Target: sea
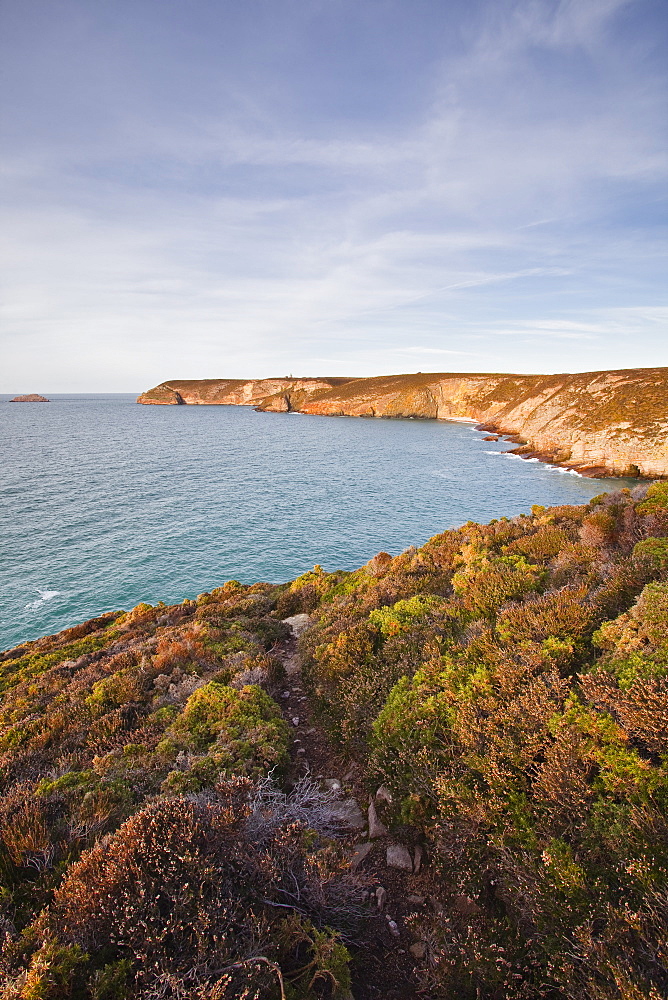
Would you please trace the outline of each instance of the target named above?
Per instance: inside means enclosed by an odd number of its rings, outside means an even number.
[[[10,396],[0,396],[0,650],[60,630],[106,611],[131,608],[140,602],[179,602],[234,579],[244,582],[289,580],[319,564],[327,571],[356,569],[381,549],[395,555],[453,526],[530,512],[532,505],[582,504],[599,493],[636,485],[636,480],[591,480],[561,469],[506,454],[509,443],[485,441],[473,423],[405,419],[387,420],[254,412],[249,406],[137,406],[134,394],[66,395],[50,395],[51,403],[9,403]]]

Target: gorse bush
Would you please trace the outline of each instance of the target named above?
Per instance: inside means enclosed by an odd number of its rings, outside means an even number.
[[[283,674],[274,650],[288,633],[281,618],[307,612],[311,622],[299,641],[305,684],[336,744],[350,756],[370,791],[384,783],[392,797],[383,814],[385,825],[424,843],[429,861],[430,906],[410,917],[409,932],[423,943],[425,957],[415,969],[422,996],[468,1000],[659,1000],[668,990],[668,487],[660,484],[598,497],[584,507],[532,508],[531,514],[447,531],[395,557],[382,552],[354,573],[325,573],[319,566],[290,584],[245,586],[234,581],[175,607],[141,605],[126,614],[109,615],[1,655],[0,724],[0,873],[2,877],[2,997],[45,1000],[278,998],[310,1000],[350,996],[349,953],[354,950],[366,879],[348,865],[321,791],[314,784],[278,787],[288,773],[290,735],[274,697]]]

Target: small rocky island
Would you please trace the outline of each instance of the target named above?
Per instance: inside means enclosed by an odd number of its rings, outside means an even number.
[[[25,395],[19,395],[8,401],[10,402],[51,402],[48,398],[38,394],[27,394]]]

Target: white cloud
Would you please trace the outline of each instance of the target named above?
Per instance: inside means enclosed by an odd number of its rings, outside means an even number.
[[[30,136],[14,143],[5,168],[8,291],[4,319],[14,358],[5,375],[9,392],[39,360],[53,376],[52,391],[71,376],[73,353],[86,386],[118,388],[155,381],[166,375],[252,374],[270,363],[286,369],[314,354],[340,366],[355,360],[370,373],[429,353],[534,368],[559,366],[558,341],[581,343],[584,363],[602,367],[628,355],[624,332],[633,331],[646,357],[668,361],[658,335],[659,240],[651,234],[646,205],[666,164],[660,141],[661,81],[652,66],[629,56],[614,25],[616,15],[635,5],[615,0],[483,4],[485,15],[463,46],[443,57],[435,85],[421,93],[422,113],[411,122],[370,121],[367,135],[339,120],[315,131],[295,116],[274,117],[265,86],[242,90],[223,67],[208,67],[226,98],[187,112],[143,96],[135,110],[119,78],[120,96],[114,106],[114,65],[107,66],[108,131],[92,123],[76,143],[52,135],[48,142]],[[498,357],[500,337],[508,357]]]

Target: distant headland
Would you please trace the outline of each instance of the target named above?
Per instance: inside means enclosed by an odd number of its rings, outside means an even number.
[[[28,394],[24,395],[19,395],[8,401],[10,402],[50,402],[50,400],[45,397],[38,394]]]
[[[359,378],[301,378],[169,380],[138,396],[138,403],[160,405],[248,405],[264,412],[298,412],[317,415],[458,420],[474,420],[482,430],[508,436],[522,456],[568,467],[590,477],[617,476],[668,477],[668,367],[547,375],[422,373]]]

